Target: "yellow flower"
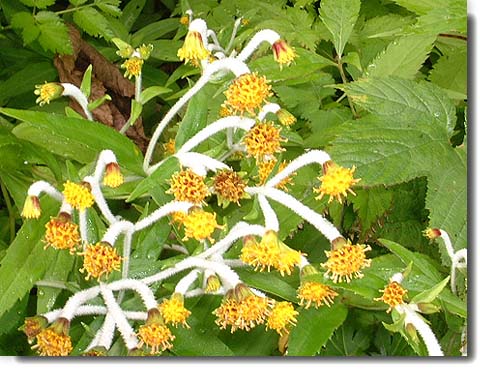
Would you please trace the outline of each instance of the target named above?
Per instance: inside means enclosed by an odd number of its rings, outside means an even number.
[[[142,71],[142,67],[144,62],[144,60],[138,57],[134,56],[125,61],[121,66],[122,69],[125,69],[124,77],[127,77],[129,80],[132,76],[139,77]]]
[[[59,319],[51,326],[36,335],[37,343],[31,349],[36,349],[40,356],[68,356],[73,349],[71,340],[68,334],[68,330],[69,322],[65,319]]]
[[[213,238],[211,238],[212,233],[217,229],[223,228],[217,224],[216,219],[216,215],[199,209],[194,209],[186,216],[183,222],[185,229],[185,239],[193,238],[199,241],[204,240],[208,238],[210,242],[214,242]]]
[[[236,324],[238,317],[238,304],[236,300],[231,297],[226,297],[218,308],[213,311],[213,314],[218,318],[214,321],[221,329],[225,329],[229,326],[231,326],[231,334],[238,328]]]
[[[269,156],[285,150],[281,146],[281,142],[285,142],[287,141],[280,136],[280,130],[274,126],[272,122],[266,122],[257,124],[247,132],[243,139],[243,143],[245,144],[247,153],[249,156],[254,157],[259,161],[263,161],[265,156]]]
[[[268,160],[258,163],[258,177],[260,185],[264,185],[271,174],[278,160],[274,158],[275,159]],[[279,188],[287,192],[289,191],[287,185],[293,184],[293,176],[296,176],[296,173],[294,172],[284,179],[278,183],[275,187]],[[285,169],[288,164],[288,162],[283,161],[278,168],[278,173]]]
[[[271,268],[276,266],[277,260],[280,254],[280,249],[278,246],[278,239],[274,231],[268,231],[262,238],[261,242],[257,242],[253,236],[245,237],[240,257],[243,262],[254,267],[256,272],[258,269],[262,273],[266,268],[269,272]]]
[[[296,123],[297,120],[293,114],[292,114],[288,111],[284,109],[279,109],[276,114],[278,118],[280,123],[285,126],[289,127]]]
[[[39,96],[35,101],[41,106],[51,103],[49,102],[62,96],[64,90],[63,86],[59,83],[53,82],[49,83],[45,82],[44,84],[40,85],[35,85],[34,94]]]
[[[230,202],[236,202],[239,206],[239,200],[245,197],[245,190],[246,184],[243,180],[239,174],[231,170],[223,170],[218,172],[214,179],[214,189],[215,193],[223,199]]]
[[[280,272],[281,276],[284,276],[284,274],[290,275],[295,267],[300,264],[302,254],[300,251],[294,250],[290,248],[282,242],[280,242],[280,247],[281,251],[279,255],[275,264],[275,268]]]
[[[39,200],[37,196],[28,196],[25,200],[24,206],[22,211],[21,216],[27,219],[37,219],[40,217],[41,213],[41,209]]]
[[[347,195],[347,191],[354,195],[356,193],[350,188],[361,180],[359,179],[354,179],[353,176],[355,169],[355,165],[350,169],[344,168],[332,163],[326,163],[324,167],[324,175],[318,178],[322,182],[320,188],[314,188],[314,192],[321,194],[315,198],[319,200],[325,195],[329,195],[330,197],[328,201],[330,203],[335,197],[342,204],[342,195],[346,197]]]
[[[207,278],[205,290],[206,293],[210,293],[215,292],[219,290],[221,286],[221,282],[217,275],[211,275]]]
[[[183,16],[179,19],[179,22],[183,25],[188,25],[189,23],[189,16],[185,15]]]
[[[210,52],[205,48],[201,34],[197,31],[188,31],[185,41],[182,47],[178,50],[177,55],[181,61],[185,61],[185,65],[189,62],[196,66],[200,63],[199,62],[206,59],[210,56]]]
[[[233,112],[229,109],[226,106],[222,105],[219,111],[219,116],[223,118],[224,117],[232,116],[233,114]]]
[[[140,55],[141,59],[146,60],[150,57],[151,53],[152,52],[154,47],[152,44],[147,44],[149,45],[142,44],[141,46],[137,48],[137,50]]]
[[[75,183],[68,181],[64,185],[64,189],[63,193],[65,201],[73,207],[79,210],[84,210],[94,205],[94,198],[91,192],[91,189],[89,184],[85,182],[81,182],[80,184]]]
[[[431,240],[432,240],[441,236],[441,233],[439,229],[435,228],[428,228],[422,232],[424,236]]]
[[[36,336],[46,328],[48,324],[48,320],[44,316],[36,315],[37,316],[29,317],[25,318],[24,324],[18,329],[24,332],[27,337],[29,343],[31,344]]]
[[[314,302],[317,308],[324,304],[328,306],[334,302],[334,299],[338,294],[332,289],[330,287],[318,282],[306,281],[307,282],[302,282],[297,292],[297,296],[300,300],[300,305],[304,306],[307,310]]]
[[[139,348],[141,348],[144,344],[151,347],[150,353],[151,355],[160,353],[164,351],[173,347],[173,344],[171,343],[175,338],[168,327],[162,324],[156,323],[152,323],[150,324],[146,324],[141,326],[138,331],[138,336],[140,340]]]
[[[189,168],[173,174],[170,180],[170,189],[166,192],[173,194],[176,200],[181,201],[188,201],[197,204],[202,203],[205,198],[209,193],[208,188],[204,182],[204,177],[196,174]]]
[[[235,114],[239,113],[243,115],[243,113],[247,112],[254,115],[256,110],[260,108],[263,103],[267,101],[267,98],[272,95],[271,88],[265,76],[259,77],[257,73],[248,73],[240,76],[234,80],[225,92],[226,100],[223,106]]]
[[[83,268],[79,270],[83,273],[86,271],[88,275],[84,278],[87,280],[91,277],[99,279],[104,275],[108,278],[108,275],[115,270],[119,272],[122,259],[117,253],[116,249],[106,242],[100,242],[94,245],[88,245],[85,251],[77,255],[84,256]]]
[[[115,188],[123,184],[124,182],[124,178],[120,170],[120,168],[118,164],[114,162],[113,162],[106,165],[104,178],[103,179],[103,184],[108,187]]]
[[[335,283],[344,281],[348,283],[354,278],[362,278],[363,276],[362,269],[370,266],[371,260],[366,257],[365,252],[371,250],[370,246],[362,244],[355,244],[353,245],[349,243],[338,249],[328,251],[324,251],[329,259],[324,263],[320,265],[327,269],[325,276],[331,275],[330,277],[333,281]]]
[[[174,138],[170,138],[167,142],[163,144],[163,146],[164,150],[167,155],[174,155],[176,151],[175,146],[175,140]]]
[[[275,304],[268,318],[266,328],[275,330],[281,336],[289,333],[290,325],[295,326],[297,321],[296,317],[299,313],[295,310],[293,304],[289,302],[284,301]]]
[[[394,281],[388,284],[383,290],[379,290],[384,294],[379,298],[373,299],[377,301],[382,301],[389,306],[387,313],[388,313],[396,306],[404,303],[403,297],[408,291],[401,286],[398,282]]]
[[[159,309],[166,324],[170,323],[176,327],[179,323],[187,328],[191,328],[186,321],[191,314],[189,310],[184,307],[184,299],[182,295],[178,293],[174,293],[170,299],[166,299],[160,304]]]
[[[88,351],[83,353],[82,356],[91,357],[102,357],[107,356],[107,351],[108,351],[105,347],[101,346],[95,346]]]
[[[284,64],[289,65],[291,64],[291,63],[296,57],[297,56],[294,49],[287,44],[284,40],[278,40],[272,45],[272,49],[274,54],[274,59],[279,63],[281,68]]]
[[[63,212],[56,217],[52,217],[49,222],[45,226],[46,230],[45,235],[45,242],[46,244],[45,249],[50,246],[56,249],[69,249],[71,254],[73,254],[77,245],[81,243],[80,233],[79,235],[78,225],[72,222],[70,214]]]

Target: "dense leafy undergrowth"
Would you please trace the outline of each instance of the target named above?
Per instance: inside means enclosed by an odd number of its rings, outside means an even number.
[[[467,73],[466,0],[268,0],[201,1],[105,0],[2,0],[0,15],[0,353],[4,355],[80,355],[85,354],[191,356],[409,356],[466,354],[467,288]]]

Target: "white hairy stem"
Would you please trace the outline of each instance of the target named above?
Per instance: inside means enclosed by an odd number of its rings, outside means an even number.
[[[449,236],[447,232],[441,229],[439,229],[440,233],[440,236],[444,243],[446,248],[446,250],[451,260],[452,258],[453,260],[454,254],[455,252],[453,247]]]
[[[115,320],[111,314],[106,314],[105,319],[101,328],[97,332],[94,338],[88,346],[85,351],[85,353],[96,347],[104,347],[107,351],[111,347],[113,340],[115,329]]]
[[[64,89],[62,93],[62,96],[66,96],[71,97],[78,102],[84,112],[84,113],[88,120],[92,121],[93,119],[92,115],[88,107],[88,100],[87,98],[79,88],[74,85],[70,83],[61,83],[61,84]]]
[[[107,309],[105,306],[97,305],[83,305],[79,306],[74,315],[73,318],[80,316],[95,315],[103,315],[107,314]],[[146,320],[147,316],[147,313],[142,311],[124,311],[126,317],[131,320]],[[47,319],[48,323],[51,323],[58,319],[62,314],[63,309],[56,309],[42,315]]]
[[[91,188],[91,192],[94,199],[103,216],[104,216],[109,224],[111,224],[117,221],[116,217],[111,211],[100,188],[99,181],[95,177],[91,176],[87,176],[82,179],[89,184]]]
[[[259,202],[263,215],[265,219],[265,227],[267,230],[271,230],[277,232],[279,231],[279,222],[275,212],[272,208],[265,196],[259,193],[258,198]]]
[[[217,295],[224,295],[226,291],[223,287],[220,287],[217,291],[213,292],[210,292],[206,293],[204,289],[200,288],[194,289],[187,292],[186,293],[184,296],[185,298],[189,298],[199,296],[206,294]]]
[[[163,217],[175,212],[187,212],[193,205],[192,203],[181,201],[172,201],[159,208],[143,219],[134,224],[134,231],[136,232],[145,228],[156,222]]]
[[[401,284],[404,278],[403,274],[401,273],[396,273],[390,278],[390,282],[396,282],[400,284]]]
[[[86,248],[86,247],[89,242],[88,237],[87,211],[88,210],[84,209],[83,210],[79,210],[79,223],[80,235],[82,242],[82,246],[84,252]]]
[[[93,177],[93,181],[100,183],[102,180],[105,169],[108,164],[113,163],[117,163],[118,165],[117,159],[113,151],[108,149],[106,150],[101,151],[97,160]]]
[[[454,294],[457,294],[456,283],[456,269],[459,268],[466,268],[467,266],[467,249],[461,249],[454,254],[452,258],[451,272],[451,276],[450,280],[451,284],[451,289]],[[465,262],[463,263],[459,261],[461,260],[465,260]]]
[[[260,31],[255,34],[249,42],[240,53],[237,57],[237,59],[243,62],[247,60],[259,46],[262,42],[267,42],[272,46],[276,41],[280,40],[280,35],[274,31],[269,29],[265,29]]]
[[[127,289],[135,291],[141,298],[144,303],[147,310],[157,307],[157,302],[154,295],[152,291],[146,284],[141,281],[133,279],[122,279],[120,286],[112,283],[108,286],[111,291],[122,290],[127,290]]]
[[[263,121],[268,113],[272,113],[276,114],[281,108],[280,105],[279,105],[275,103],[269,103],[264,105],[258,115],[258,119],[259,121]]]
[[[163,247],[163,249],[176,251],[186,255],[189,255],[189,251],[183,246],[176,244],[171,245],[165,244]]]
[[[224,259],[223,262],[226,265],[233,268],[247,267],[250,266],[242,261],[243,260],[238,259]]]
[[[302,255],[300,257],[300,262],[298,266],[301,271],[305,266],[310,265],[310,263],[306,257]]]
[[[135,99],[138,103],[139,102],[141,101],[142,83],[142,73],[140,72],[141,73],[137,76],[135,76]],[[134,123],[134,122],[130,122],[132,126]]]
[[[62,317],[70,321],[72,320],[81,305],[90,300],[94,298],[99,294],[100,290],[99,286],[95,286],[78,292],[69,298],[61,311],[59,317]]]
[[[121,233],[125,234],[134,232],[134,224],[129,221],[123,220],[121,221],[117,221],[110,225],[101,240],[108,243],[113,246]]]
[[[211,38],[213,42],[213,44],[209,44],[207,45],[207,49],[210,51],[219,51],[223,53],[224,55],[225,51],[221,45],[220,44],[216,34],[214,31],[209,29],[208,31],[207,29],[207,37]]]
[[[185,295],[185,294],[198,277],[198,274],[201,272],[197,269],[194,269],[179,281],[175,288],[175,292],[182,294],[180,295]]]
[[[234,21],[234,25],[230,39],[226,49],[225,48],[226,52],[224,53],[228,54],[232,48],[238,29],[240,26],[242,19],[242,17],[239,18]],[[231,57],[234,57],[235,51],[236,50],[234,50],[231,55]]]
[[[55,188],[49,183],[45,181],[37,181],[32,184],[29,188],[27,192],[28,195],[31,196],[39,197],[41,193],[45,193],[54,199],[60,202],[63,202],[64,198],[63,194]]]
[[[182,167],[186,167],[191,169],[195,173],[201,176],[206,176],[208,171],[209,170],[215,172],[220,169],[228,169],[229,167],[224,163],[209,156],[202,154],[194,152],[188,152],[184,153],[178,153],[174,155],[179,161]]]

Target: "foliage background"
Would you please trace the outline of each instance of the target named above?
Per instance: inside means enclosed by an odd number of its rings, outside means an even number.
[[[429,226],[447,229],[457,250],[467,246],[466,158],[467,84],[466,1],[459,0],[267,1],[238,0],[234,1],[109,1],[1,0],[0,66],[0,177],[2,189],[0,216],[0,352],[4,355],[32,355],[25,338],[17,329],[24,318],[62,305],[71,292],[86,286],[75,257],[42,248],[43,225],[57,210],[57,205],[42,198],[43,217],[37,221],[22,221],[19,216],[29,184],[41,178],[60,185],[67,179],[77,179],[88,172],[101,148],[113,148],[126,174],[141,176],[141,151],[154,125],[199,75],[198,69],[180,64],[176,55],[187,30],[178,20],[188,7],[217,31],[222,44],[228,41],[235,17],[242,16],[247,20],[235,42],[238,49],[257,30],[268,27],[282,34],[300,55],[295,64],[280,71],[266,48],[255,54],[250,66],[272,81],[276,100],[297,116],[298,122],[288,134],[286,160],[294,157],[307,148],[324,148],[340,165],[357,167],[357,176],[362,178],[357,194],[342,206],[315,201],[309,189],[316,184],[317,170],[305,169],[296,178],[292,193],[314,209],[327,215],[346,237],[373,245],[373,264],[363,280],[342,286],[342,303],[316,310],[302,310],[289,342],[289,355],[411,355],[425,353],[422,347],[412,347],[399,335],[386,331],[381,322],[392,322],[381,303],[373,301],[390,276],[413,261],[414,270],[406,285],[412,296],[448,276],[448,260],[442,247],[429,243],[420,232]],[[161,86],[170,90],[145,104],[139,124],[128,132],[129,140],[114,131],[119,128],[105,111],[95,117],[104,124],[83,121],[65,98],[41,108],[35,105],[34,85],[62,78],[62,70],[54,53],[69,54],[74,50],[66,24],[73,24],[80,30],[81,38],[106,58],[115,69],[121,62],[110,38],[119,36],[134,46],[151,42],[155,49],[144,69],[144,87]],[[193,312],[192,331],[174,331],[177,338],[172,355],[279,355],[277,334],[258,328],[251,332],[232,335],[215,327],[211,312],[219,303],[219,297],[207,296],[191,300],[188,306]],[[172,160],[158,176],[136,180],[106,194],[118,213],[132,220],[168,201],[166,180],[179,165]],[[195,132],[217,118],[223,91],[230,81],[226,79],[210,85],[197,95],[162,141],[175,137],[177,147]],[[428,318],[447,355],[459,355],[460,335],[466,313],[465,296],[457,297],[445,290],[436,302],[444,309]],[[131,275],[145,275],[178,259],[161,249],[172,229],[166,221],[140,234],[134,244]],[[305,251],[313,263],[321,263],[330,244],[310,226],[279,205],[278,211],[282,225],[281,235],[291,247]],[[265,289],[273,295],[294,302],[298,276],[282,278],[274,272],[258,274],[248,269],[239,271],[242,278],[252,286]],[[221,210],[213,200],[209,205],[222,216],[224,225],[240,219],[263,221],[254,201]],[[100,319],[72,325],[72,334],[78,343],[74,352],[80,354]],[[116,109],[128,118],[129,93],[114,95],[110,112]],[[212,155],[221,155],[223,136],[211,139],[202,149]],[[88,213],[93,238],[105,229],[96,211]],[[66,290],[35,286],[38,280],[66,281]],[[256,170],[251,162],[241,162],[241,169],[253,176]],[[174,284],[157,289],[157,297],[168,295]],[[111,354],[123,354],[120,342],[113,347]],[[99,73],[97,86],[100,92],[105,86]],[[75,71],[82,73],[87,65],[75,64]],[[185,246],[193,252],[196,244],[187,242]],[[161,144],[156,155],[162,158]]]

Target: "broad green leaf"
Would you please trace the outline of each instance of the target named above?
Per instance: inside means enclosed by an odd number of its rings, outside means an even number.
[[[40,33],[38,40],[40,44],[45,50],[49,50],[53,52],[57,52],[61,54],[72,54],[73,51],[67,27],[59,16],[52,12],[46,11],[40,11],[35,16]]]
[[[395,36],[400,36],[408,26],[411,26],[415,19],[414,17],[405,16],[393,13],[385,15],[376,17],[366,20],[360,32],[361,37],[367,39],[383,38]]]
[[[138,118],[140,117],[143,109],[143,104],[133,99],[131,101],[131,110],[129,119],[131,127],[132,126],[133,126]]]
[[[166,18],[168,19],[163,19],[157,22],[153,22],[137,31],[132,36],[132,45],[137,46],[143,43],[150,43],[155,40],[157,40],[163,36],[174,31],[178,28],[180,24],[177,18]]]
[[[159,86],[151,86],[153,87],[149,87],[142,91],[140,98],[141,104],[145,104],[153,98],[159,95],[171,92],[171,89]]]
[[[119,8],[121,0],[107,0],[109,1],[101,0],[96,0],[95,3],[96,6],[105,13],[109,15],[114,17],[118,17],[121,16],[122,12]]]
[[[468,81],[467,74],[467,51],[465,46],[465,48],[440,57],[438,61],[434,64],[433,68],[430,72],[429,77],[430,81],[445,89],[449,96],[462,100],[467,98],[467,85]]]
[[[173,327],[171,329],[175,337],[174,345],[171,350],[178,356],[205,356],[209,357],[214,356],[233,356],[234,354],[230,348],[218,338],[209,331],[203,330],[198,330],[192,327],[192,329],[186,329],[182,327],[177,328]]]
[[[114,32],[110,28],[108,21],[103,15],[94,8],[89,7],[80,9],[74,12],[73,17],[74,22],[82,29],[90,35],[96,37],[102,37],[108,40],[115,36]]]
[[[300,309],[296,325],[291,331],[288,343],[288,356],[313,356],[318,353],[332,335],[337,328],[342,325],[347,315],[348,310],[346,306],[340,303],[334,303],[331,307],[323,306],[317,309],[312,307],[309,309]]]
[[[11,23],[13,28],[18,28],[22,30],[22,37],[25,45],[29,44],[35,40],[36,40],[40,33],[40,29],[35,25],[35,20],[32,14],[27,12],[16,12],[12,18]]]
[[[420,303],[429,303],[433,301],[438,296],[448,283],[450,278],[451,277],[448,277],[443,280],[431,288],[427,290],[423,291],[412,298],[410,302],[413,304]]]
[[[41,9],[43,9],[49,6],[54,4],[56,0],[20,0],[22,3],[28,6],[35,7]]]
[[[2,296],[0,303],[0,316],[10,309],[17,301],[25,296],[34,285],[35,282],[42,278],[51,262],[56,256],[57,251],[52,249],[44,250],[44,243],[42,239],[45,231],[44,225],[59,207],[57,202],[49,198],[41,199],[42,213],[41,217],[37,220],[27,220],[18,232],[14,241],[9,247],[0,267],[0,296]]]
[[[13,118],[23,121],[21,125],[16,126],[13,133],[18,137],[35,143],[58,155],[84,163],[89,163],[95,160],[101,150],[110,149],[114,151],[121,166],[132,172],[143,175],[142,165],[142,156],[140,150],[127,138],[111,128],[101,124],[82,119],[71,118],[56,114],[13,109],[1,108],[0,112]]]
[[[397,4],[407,9],[420,15],[425,14],[432,10],[437,9],[443,9],[448,6],[451,0],[392,0]]]
[[[466,1],[462,0],[450,0],[450,4],[446,7],[438,7],[419,17],[417,23],[413,26],[413,31],[419,33],[436,33],[436,34],[452,32],[459,32],[465,34],[467,33],[467,12]]]
[[[151,58],[163,61],[178,62],[179,60],[177,53],[178,49],[183,45],[183,41],[167,40],[157,40],[149,43],[154,47],[151,54]]]
[[[426,59],[432,48],[437,35],[412,35],[400,37],[389,44],[385,50],[384,50],[373,59],[366,69],[365,76],[370,77],[379,77],[396,76],[408,79],[413,79]]]
[[[20,326],[24,324],[24,320],[22,318],[27,315],[27,305],[29,297],[30,296],[26,295],[22,299],[17,301],[12,307],[9,311],[2,315],[0,319],[0,336],[8,335],[8,332],[13,330],[16,331],[18,330]]]
[[[310,122],[309,126],[312,132],[312,134],[307,137],[304,142],[305,147],[316,148],[323,148],[335,138],[338,128],[344,123],[348,121],[352,118],[352,114],[351,110],[343,106],[339,106],[328,110],[322,109],[317,110],[307,118]]]
[[[120,18],[121,22],[125,25],[126,29],[129,31],[135,22],[138,18],[144,7],[147,0],[131,0],[124,6],[122,14]]]
[[[274,331],[266,331],[264,324],[247,331],[237,330],[234,334],[230,333],[229,328],[222,330],[221,334],[219,334],[219,338],[233,351],[235,356],[240,357],[249,357],[253,356],[257,357],[262,356],[270,356],[278,354],[278,334]]]
[[[80,89],[87,98],[90,96],[91,90],[91,84],[92,70],[93,66],[89,65],[85,71],[82,80],[81,84]]]
[[[324,0],[321,2],[320,15],[322,21],[330,32],[332,36],[334,45],[338,55],[342,57],[344,48],[350,37],[358,17],[360,9],[360,0]]]

